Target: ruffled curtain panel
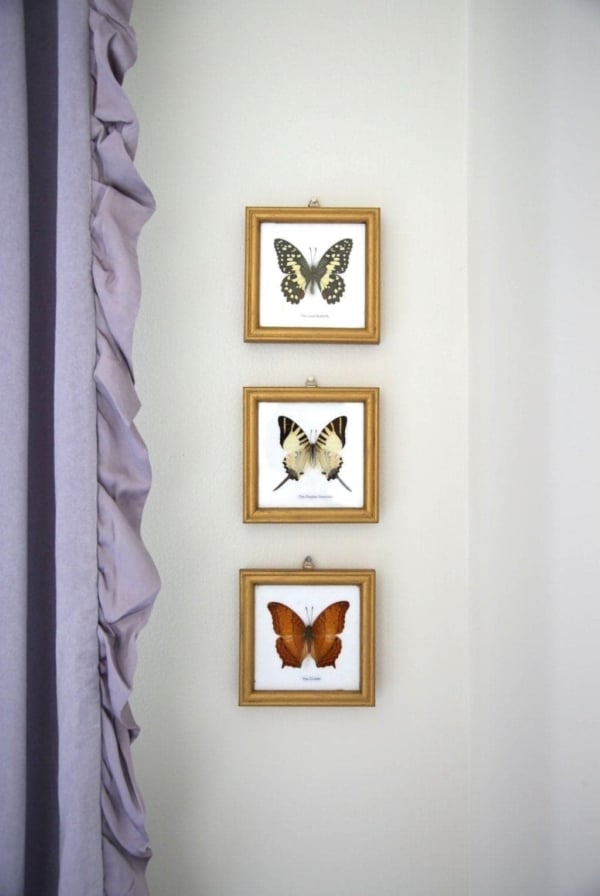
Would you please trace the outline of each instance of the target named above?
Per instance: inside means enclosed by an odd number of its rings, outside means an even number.
[[[142,801],[132,769],[131,744],[138,731],[129,706],[136,660],[136,640],[150,613],[159,585],[157,573],[140,537],[141,516],[151,481],[147,453],[133,422],[139,407],[132,375],[132,336],[141,293],[136,246],[141,227],[153,211],[153,198],[134,167],[138,125],[121,83],[137,54],[128,0],[4,0],[0,5],[0,109],[4,126],[0,146],[0,377],[0,474],[2,478],[0,572],[0,716],[3,728],[0,750],[0,896],[140,896],[147,893],[145,870],[150,854]]]

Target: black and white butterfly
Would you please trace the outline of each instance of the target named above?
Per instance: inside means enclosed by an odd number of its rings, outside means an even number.
[[[323,255],[319,261],[315,264],[316,250],[311,251],[311,262],[307,260],[300,250],[291,243],[282,239],[274,239],[274,245],[280,270],[286,274],[281,283],[281,289],[287,301],[297,305],[304,297],[308,288],[312,294],[316,284],[326,302],[332,304],[338,303],[346,288],[345,280],[340,276],[347,268],[353,243],[351,239],[345,238],[333,244]]]
[[[287,475],[273,490],[277,490],[289,480],[299,481],[308,463],[311,467],[319,466],[322,473],[328,481],[337,479],[341,485],[350,492],[350,488],[338,475],[344,461],[339,453],[345,444],[346,416],[340,416],[333,419],[321,430],[313,443],[304,431],[297,423],[287,416],[279,416],[280,444],[285,452],[283,463]]]

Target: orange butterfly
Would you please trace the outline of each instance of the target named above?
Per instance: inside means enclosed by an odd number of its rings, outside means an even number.
[[[342,648],[342,642],[338,636],[344,629],[346,613],[349,607],[349,602],[344,600],[333,603],[324,609],[312,623],[305,624],[301,618],[289,607],[279,602],[270,602],[268,606],[273,622],[273,627],[278,637],[275,646],[278,654],[282,661],[282,667],[289,666],[298,668],[310,654],[318,667],[334,666]]]

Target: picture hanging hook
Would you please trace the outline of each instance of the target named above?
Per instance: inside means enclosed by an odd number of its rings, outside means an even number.
[[[314,568],[314,564],[312,556],[308,555],[304,558],[303,565],[303,569],[312,569]]]
[[[308,204],[308,208],[316,208],[320,207],[320,203],[318,198],[317,197],[313,197],[309,200]]]
[[[309,376],[308,376],[305,382],[305,387],[312,388],[317,387],[317,382],[315,377],[311,375]]]

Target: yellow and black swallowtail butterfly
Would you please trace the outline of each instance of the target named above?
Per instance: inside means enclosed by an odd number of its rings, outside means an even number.
[[[297,423],[287,416],[279,416],[280,444],[285,452],[283,463],[287,476],[272,490],[277,490],[289,480],[299,481],[308,463],[311,467],[319,466],[322,473],[328,481],[335,479],[350,492],[350,488],[338,475],[344,460],[339,453],[345,444],[346,416],[339,416],[330,421],[320,432],[313,443]]]
[[[297,305],[305,296],[307,289],[312,293],[316,284],[326,302],[332,304],[338,303],[346,288],[345,281],[340,275],[346,271],[353,243],[351,239],[345,238],[333,244],[316,264],[311,251],[311,263],[307,260],[300,250],[291,243],[282,239],[274,239],[274,245],[280,270],[286,274],[281,283],[281,290],[287,301]]]

